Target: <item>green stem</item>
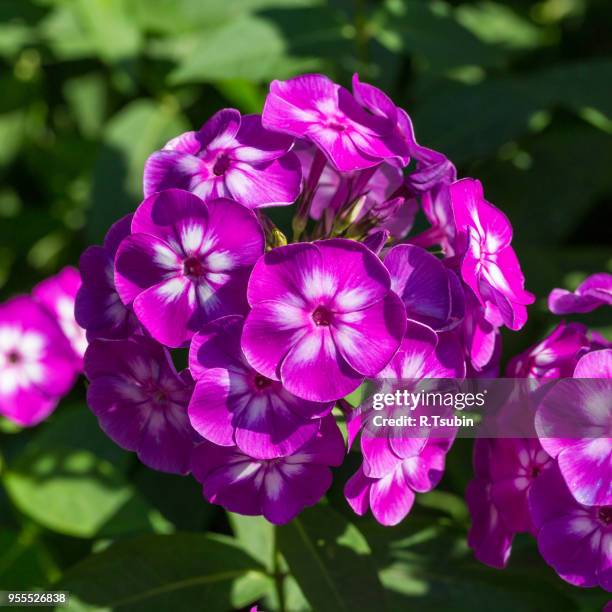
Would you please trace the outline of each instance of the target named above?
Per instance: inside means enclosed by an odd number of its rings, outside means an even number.
[[[282,570],[281,563],[281,554],[278,545],[278,527],[274,527],[274,572],[273,576],[278,600],[279,612],[287,612],[286,603],[284,579],[285,581],[285,575]]]

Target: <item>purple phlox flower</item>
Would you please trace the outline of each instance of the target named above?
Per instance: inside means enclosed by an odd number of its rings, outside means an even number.
[[[192,473],[203,486],[204,497],[210,502],[221,505],[230,511],[246,515],[262,515],[271,522],[277,524],[287,523],[306,507],[317,503],[331,485],[332,477],[330,466],[339,466],[345,457],[345,443],[333,417],[329,415],[321,420],[320,430],[312,439],[291,455],[269,460],[255,459],[243,453],[236,447],[218,446],[204,440],[193,452]]]
[[[422,246],[429,246],[440,243],[448,254],[453,254],[450,245],[454,237],[454,224],[448,189],[448,185],[456,180],[457,174],[454,165],[441,153],[418,144],[416,140],[412,122],[406,111],[396,106],[384,92],[374,86],[360,82],[357,73],[353,77],[353,90],[357,101],[375,115],[383,117],[392,125],[399,139],[406,143],[410,157],[415,161],[415,166],[406,179],[405,184],[409,193],[421,196],[423,210],[433,227],[421,235],[423,242],[414,242]],[[417,201],[409,198],[405,202],[410,205],[403,208],[413,210],[409,226],[401,234],[405,234],[411,228]],[[408,160],[404,159],[405,166]]]
[[[551,462],[551,458],[542,448],[537,439],[523,439],[505,438],[495,439],[482,438],[475,440],[474,457],[475,478],[467,485],[466,499],[472,519],[472,524],[468,536],[468,542],[478,560],[493,567],[502,568],[507,564],[510,555],[513,537],[518,532],[536,532],[529,513],[528,496],[532,484],[546,466]]]
[[[175,369],[168,351],[152,339],[142,336],[121,340],[92,340],[85,356],[85,373],[90,382],[87,393],[87,403],[98,419],[100,426],[111,439],[124,449],[136,452],[141,462],[153,469],[165,472],[184,474],[189,472],[190,453],[198,437],[188,421],[187,409],[193,388],[193,382],[187,371],[179,375]]]
[[[536,430],[543,446],[550,455],[557,459],[560,471],[571,493],[579,503],[592,506],[612,506],[612,348],[590,352],[581,357],[574,372],[574,379],[562,379],[544,396],[536,415]]]
[[[363,516],[370,508],[377,521],[383,525],[390,526],[396,525],[407,516],[413,505],[416,493],[423,493],[431,490],[437,486],[444,472],[445,457],[453,440],[443,439],[425,439],[423,447],[411,455],[398,457],[389,472],[380,476],[372,475],[368,476],[368,466],[365,460],[360,468],[346,483],[344,493],[349,505],[358,515]]]
[[[548,299],[548,306],[551,312],[558,315],[574,313],[587,313],[603,305],[612,305],[612,274],[604,273],[598,273],[590,276],[581,283],[574,292],[570,292],[564,289],[557,288],[552,290]]]
[[[235,109],[223,109],[208,120],[199,131],[187,132],[169,141],[163,149],[152,154],[145,163],[144,178],[144,196],[149,196],[156,192],[171,188],[179,188],[191,191],[206,201],[221,198],[233,199],[251,209],[262,207],[290,205],[299,195],[301,184],[301,174],[299,160],[290,150],[293,143],[293,138],[263,129],[260,115],[242,115]]]
[[[434,440],[431,450],[437,458],[440,450],[451,446],[456,430],[429,428],[407,428],[391,426],[376,426],[375,416],[394,417],[406,414],[406,407],[387,407],[383,413],[368,405],[354,412],[348,424],[349,444],[361,433],[360,443],[364,461],[361,470],[365,476],[382,479],[392,473],[403,459],[416,458],[428,444],[428,440]],[[451,332],[437,334],[430,328],[422,324],[409,320],[405,336],[400,348],[389,364],[376,376],[379,381],[401,381],[401,388],[424,379],[452,379],[463,378],[465,371],[462,349],[455,334]],[[440,384],[433,380],[431,391],[440,391]],[[419,419],[421,409],[409,411]],[[420,385],[418,391],[424,387]]]
[[[496,325],[505,324],[509,329],[518,330],[523,326],[527,319],[526,305],[533,303],[535,297],[524,289],[524,278],[516,254],[510,245],[512,238],[512,227],[506,216],[499,210],[484,199],[481,182],[473,179],[463,179],[450,186],[451,198],[460,247],[458,252],[463,255],[461,274],[464,281],[474,292],[480,303],[486,306],[486,318]]]
[[[189,408],[189,417],[194,428],[206,439],[215,444],[223,446],[237,446],[240,451],[256,459],[271,459],[288,455],[294,452],[314,436],[319,430],[320,418],[331,411],[333,403],[320,404],[297,398],[285,390],[280,382],[265,377],[254,370],[245,359],[240,344],[244,318],[237,316],[220,318],[204,327],[192,340],[189,360],[190,370],[196,381],[196,386]]]
[[[456,274],[445,266],[442,261],[421,247],[408,244],[403,244],[391,248],[385,256],[384,263],[391,276],[391,286],[393,291],[399,295],[404,304],[409,318],[423,323],[437,330],[449,329],[455,327],[463,316],[465,307],[462,287]]]
[[[56,275],[46,279],[36,285],[32,291],[32,296],[43,305],[57,322],[70,344],[74,353],[76,366],[78,370],[82,369],[83,356],[87,347],[87,340],[85,332],[79,325],[75,319],[75,299],[81,285],[80,274],[74,267],[65,267]]]
[[[230,200],[213,200],[206,203],[189,191],[170,189],[153,195],[143,201],[134,215],[131,228],[132,234],[121,242],[115,260],[115,281],[119,295],[125,304],[131,305],[140,323],[156,340],[170,347],[177,347],[186,343],[203,324],[223,315],[244,313],[246,309],[245,290],[250,270],[265,248],[262,228],[253,212]]]
[[[389,274],[377,257],[363,244],[343,238],[309,243],[293,244],[272,250],[259,260],[252,272],[248,287],[248,299],[252,309],[246,319],[242,340],[242,348],[250,364],[262,375],[273,380],[280,380],[290,393],[311,401],[326,402],[343,397],[358,387],[366,376],[375,376],[391,359],[399,347],[406,325],[405,309],[398,297],[391,291]]]
[[[79,263],[82,283],[76,295],[74,312],[76,321],[87,333],[87,337],[90,341],[97,338],[119,339],[128,337],[139,329],[138,321],[134,315],[122,302],[115,287],[114,270],[114,259],[120,242],[129,235],[133,215],[129,214],[118,221],[110,228],[105,238],[103,246],[90,246],[82,253]]]
[[[487,320],[485,316],[485,310],[478,301],[471,290],[467,289],[464,293],[465,303],[465,314],[461,328],[463,344],[465,348],[468,369],[474,377],[487,377],[494,378],[498,376],[499,364],[501,353],[501,335],[498,328]]]
[[[408,146],[395,130],[395,124],[386,117],[368,113],[346,89],[336,84],[323,75],[308,74],[295,77],[286,81],[272,81],[261,119],[265,128],[309,140],[319,148],[338,171],[348,172],[377,166],[381,161],[397,159],[404,165],[408,162]]]
[[[0,414],[23,426],[33,426],[46,418],[55,408],[60,398],[70,390],[76,377],[75,355],[68,340],[50,313],[36,300],[27,296],[18,296],[0,305]]]
[[[561,322],[544,340],[511,359],[506,369],[507,377],[524,378],[534,378],[538,379],[571,377],[580,356],[590,349],[590,343],[587,329],[583,324]]]
[[[552,463],[538,478],[534,483],[529,494],[529,503],[532,520],[537,530],[537,538],[538,548],[545,561],[565,580],[574,585],[584,587],[600,586],[608,592],[612,592],[612,506],[586,506],[579,503],[572,495],[566,484],[556,463]]]

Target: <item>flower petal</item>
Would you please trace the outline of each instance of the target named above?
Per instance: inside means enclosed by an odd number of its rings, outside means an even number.
[[[397,351],[403,338],[406,327],[406,321],[405,310],[401,301],[395,294],[389,293],[384,299],[375,304],[357,312],[336,315],[331,331],[335,343],[340,353],[351,367],[365,376],[373,377],[377,374],[386,366]]]
[[[299,340],[295,341],[283,360],[280,371],[283,384],[288,391],[297,396],[311,401],[320,402],[332,401],[345,396],[357,388],[363,380],[363,376],[354,370],[339,353],[334,343],[329,328],[321,326],[302,335]]]

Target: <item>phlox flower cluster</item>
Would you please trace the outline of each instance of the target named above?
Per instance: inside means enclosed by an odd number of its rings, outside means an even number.
[[[504,213],[486,199],[479,180],[458,179],[455,167],[443,154],[418,144],[409,115],[382,91],[354,77],[351,92],[322,75],[310,74],[271,83],[261,115],[243,115],[235,109],[222,109],[197,130],[178,135],[149,157],[144,167],[143,200],[135,211],[111,226],[102,246],[89,246],[80,259],[80,281],[70,269],[38,286],[31,297],[17,297],[0,307],[0,412],[25,425],[34,424],[49,414],[81,368],[89,381],[87,402],[106,434],[153,469],[196,477],[206,500],[238,513],[263,516],[280,525],[323,498],[351,446],[363,461],[344,489],[348,505],[360,515],[370,511],[384,525],[397,525],[410,511],[416,494],[431,490],[439,483],[454,438],[432,435],[411,439],[369,435],[345,398],[369,379],[486,378],[500,375],[501,329],[521,330],[534,297],[528,290],[512,242],[512,226]],[[475,450],[475,477],[466,493],[473,520],[469,541],[481,561],[499,567],[507,563],[514,533],[525,531],[536,535],[543,556],[563,578],[578,585],[610,587],[612,516],[609,422],[595,423],[602,431],[601,440],[558,440],[549,423],[554,397],[537,412],[542,440],[477,440]],[[546,340],[510,361],[508,377],[609,377],[612,348],[579,323],[561,323]],[[610,301],[610,275],[595,275],[571,294],[558,289],[549,298],[553,312],[586,312]],[[291,236],[275,225],[268,208],[292,207]],[[428,224],[424,231],[412,231],[417,214]],[[337,423],[342,416],[349,423],[346,441]],[[564,556],[563,538],[573,556]]]
[[[608,379],[612,378],[612,344],[580,323],[561,321],[546,338],[510,361],[506,373],[509,377],[532,378],[540,380],[564,379],[544,396],[537,409],[535,423],[538,439],[476,439],[474,450],[475,477],[468,485],[467,500],[473,521],[468,540],[478,559],[494,567],[504,567],[509,561],[514,535],[525,531],[535,537],[542,556],[562,578],[574,585],[586,587],[599,586],[612,592],[612,408],[608,387],[591,380],[587,384],[569,383],[567,379]],[[582,313],[610,303],[612,292],[612,275],[601,273],[587,278],[574,293],[555,288],[548,298],[549,307],[555,313]],[[567,438],[567,431],[559,431],[559,420],[570,417],[580,424],[580,431],[591,432],[588,438]]]
[[[235,109],[220,110],[198,130],[178,135],[148,159],[144,167],[143,201],[134,212],[111,227],[103,246],[87,248],[81,259],[82,286],[77,297],[76,317],[90,341],[85,361],[89,405],[110,437],[154,469],[193,474],[201,483],[207,500],[245,514],[262,514],[275,523],[285,522],[322,497],[347,450],[332,410],[368,378],[398,376],[463,378],[469,372],[497,370],[499,327],[521,328],[531,300],[512,247],[510,222],[484,198],[480,184],[470,178],[456,183],[456,169],[444,155],[417,144],[409,116],[380,90],[354,77],[351,92],[321,75],[307,75],[272,83],[261,115],[242,115]],[[392,525],[408,513],[415,491],[431,490],[442,475],[445,455],[451,444],[434,441],[407,449],[381,449],[373,463],[365,441],[361,489],[375,492],[354,507],[359,513],[371,506],[380,522]],[[269,207],[293,206],[292,243],[265,213]],[[412,223],[420,209],[432,228],[411,236]],[[186,370],[176,371],[172,358],[188,352]],[[398,506],[391,482],[406,492]]]

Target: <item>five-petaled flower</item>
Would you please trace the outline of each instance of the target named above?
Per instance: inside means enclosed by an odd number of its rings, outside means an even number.
[[[248,208],[289,205],[295,201],[299,193],[301,181],[301,171],[299,162],[295,154],[289,151],[294,140],[290,137],[263,129],[259,115],[242,115],[235,109],[224,109],[215,114],[199,131],[186,132],[167,143],[163,149],[152,154],[145,164],[144,177],[144,191],[145,197],[168,188],[182,188],[193,192],[206,201],[223,197],[236,200]]]
[[[205,203],[195,195],[185,190],[171,189],[153,195],[143,201],[134,215],[131,228],[132,234],[122,241],[116,255],[115,281],[119,295],[125,304],[131,305],[141,324],[156,340],[170,347],[181,347],[207,322],[224,315],[245,313],[246,305],[245,289],[250,270],[264,250],[264,241],[262,229],[253,212],[231,200],[219,199]]]
[[[346,239],[335,239],[305,244],[294,244],[272,250],[258,261],[252,272],[247,291],[248,299],[252,309],[247,316],[242,337],[242,346],[248,361],[258,372],[273,380],[280,380],[288,391],[307,400],[321,402],[336,400],[356,389],[367,376],[374,376],[390,361],[400,345],[406,326],[405,309],[399,298],[390,289],[390,277],[380,260],[364,245]]]

